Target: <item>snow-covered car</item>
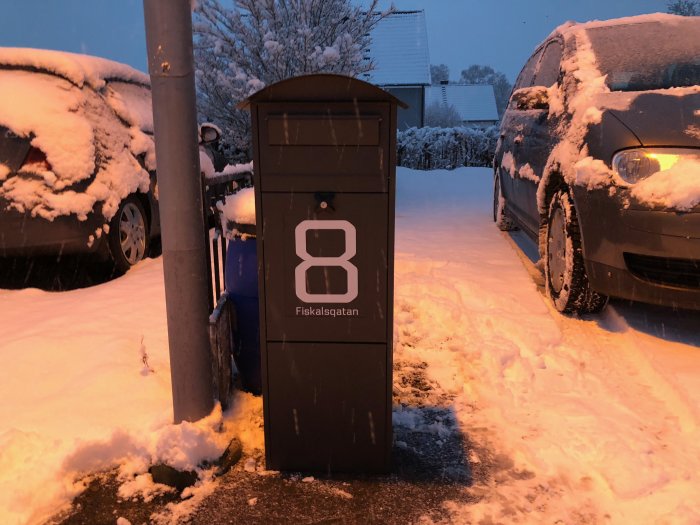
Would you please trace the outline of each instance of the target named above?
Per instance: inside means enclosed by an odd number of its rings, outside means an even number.
[[[599,312],[610,296],[683,308],[700,309],[700,18],[657,14],[620,19],[559,26],[535,51],[519,75],[502,122],[494,163],[494,219],[502,230],[517,226],[538,243],[543,265],[547,294],[560,312]]]
[[[123,272],[147,255],[150,241],[160,234],[158,211],[150,85],[148,76],[128,66],[96,57],[46,50],[11,48],[0,48],[0,257],[66,254],[71,253],[97,253],[112,261],[117,271]]]

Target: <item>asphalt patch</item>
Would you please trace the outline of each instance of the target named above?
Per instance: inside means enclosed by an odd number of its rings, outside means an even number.
[[[393,525],[426,522],[449,522],[449,514],[444,504],[449,501],[466,504],[478,501],[469,488],[482,482],[490,475],[483,463],[471,466],[468,459],[471,444],[458,425],[450,397],[427,377],[425,362],[400,361],[395,362],[394,386],[395,418],[391,473],[384,475],[319,475],[315,473],[270,473],[263,470],[263,456],[244,458],[219,480],[216,489],[188,518],[188,523],[213,525],[222,524],[382,524]],[[117,496],[118,484],[115,471],[93,479],[85,492],[75,499],[69,512],[56,518],[52,523],[64,525],[114,525],[118,516],[126,518],[133,524],[149,523],[151,514],[164,511],[166,504],[180,500],[177,492],[162,494],[148,503],[139,498],[123,500]],[[250,468],[253,459],[257,468]]]

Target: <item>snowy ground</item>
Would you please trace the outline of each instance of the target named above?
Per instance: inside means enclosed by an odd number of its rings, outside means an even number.
[[[700,522],[700,338],[697,314],[614,302],[603,315],[581,320],[562,317],[551,308],[538,289],[531,265],[513,246],[513,241],[494,227],[490,220],[491,180],[488,169],[421,172],[400,169],[397,199],[395,361],[409,369],[427,361],[426,373],[472,445],[468,461],[488,467],[489,479],[468,488],[471,503],[444,503],[445,523],[651,523],[688,524]],[[185,466],[218,454],[232,434],[241,434],[247,454],[261,446],[260,401],[240,395],[234,414],[214,414],[200,425],[169,425],[172,416],[161,261],[148,260],[118,280],[88,289],[57,293],[0,290],[0,353],[3,371],[0,391],[0,523],[41,523],[82,489],[73,482],[77,474],[117,464],[128,483],[122,487],[124,496],[153,487],[144,473],[148,462],[160,459]],[[195,497],[168,512],[183,514],[217,487],[214,481],[197,488]],[[412,415],[397,408],[394,424],[404,428],[413,426]],[[223,422],[224,435],[212,432]]]
[[[700,314],[675,313],[642,305],[612,304],[601,317],[582,320],[562,317],[545,301],[507,238],[493,231],[488,213],[490,184],[488,170],[472,170],[465,172],[420,174],[402,173],[397,200],[402,217],[398,222],[396,292],[398,353],[410,353],[429,361],[429,369],[445,388],[460,393],[454,403],[464,432],[490,452],[494,467],[492,484],[473,490],[485,496],[479,505],[451,509],[453,522],[479,522],[479,516],[501,522],[560,523],[628,523],[700,523],[700,375]],[[439,189],[426,188],[420,193],[411,181],[435,182]]]

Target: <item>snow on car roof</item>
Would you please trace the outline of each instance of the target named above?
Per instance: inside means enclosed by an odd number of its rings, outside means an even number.
[[[663,23],[669,25],[673,25],[692,20],[694,18],[664,13],[654,13],[606,20],[595,20],[579,23],[580,22],[569,21],[559,26],[553,31],[551,36],[558,34],[566,36],[585,30],[633,24],[656,23]]]
[[[61,76],[79,87],[87,84],[96,89],[102,88],[107,80],[122,80],[146,85],[150,84],[149,76],[127,65],[102,58],[68,52],[28,48],[0,48],[0,68],[7,67],[35,69],[45,71]]]

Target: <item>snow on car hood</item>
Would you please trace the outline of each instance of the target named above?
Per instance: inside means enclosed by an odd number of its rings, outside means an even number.
[[[682,159],[669,169],[659,171],[631,187],[631,195],[640,202],[652,207],[660,207],[685,212],[691,211],[700,204],[700,159],[691,157]]]
[[[18,68],[30,68],[36,70],[51,72],[68,80],[80,88],[86,83],[96,89],[102,88],[108,79],[118,79],[150,85],[150,79],[147,75],[124,64],[97,57],[59,51],[27,48],[0,48],[0,66],[10,66]]]

